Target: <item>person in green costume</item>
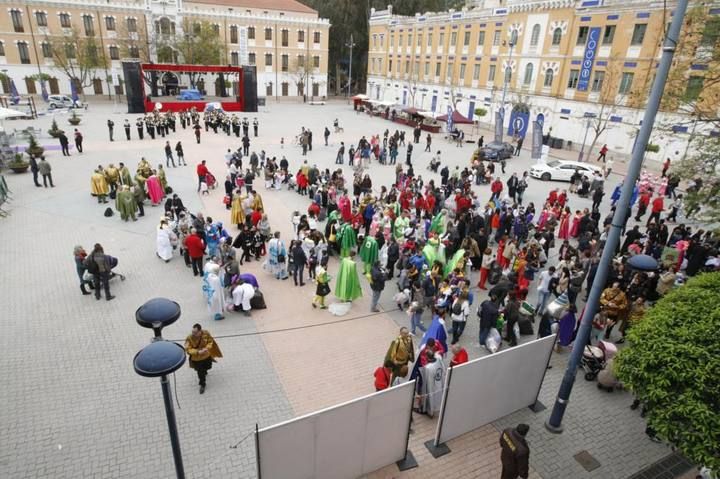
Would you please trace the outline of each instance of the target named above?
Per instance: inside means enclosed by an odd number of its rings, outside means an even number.
[[[355,261],[354,261],[349,257],[343,257],[340,264],[337,277],[335,291],[335,296],[341,300],[346,302],[350,302],[362,296],[362,292]]]
[[[451,259],[446,263],[444,270],[444,275],[446,276],[451,273],[462,259],[465,253],[465,250],[461,248],[462,249],[458,249]]]
[[[440,236],[444,234],[446,229],[446,210],[443,209],[432,219],[430,228],[430,232],[433,232]]]
[[[362,245],[360,251],[360,256],[364,263],[364,274],[368,274],[371,270],[373,264],[378,258],[378,247],[376,239],[372,236],[368,236],[363,240]]]
[[[128,167],[121,162],[119,171],[120,175],[120,184],[128,186],[133,186],[134,184]]]
[[[404,233],[405,229],[409,226],[410,220],[404,212],[403,215],[395,219],[394,230],[393,234],[396,240],[400,240],[404,238]]]
[[[339,243],[340,247],[340,256],[345,257],[349,256],[353,248],[357,246],[356,234],[354,230],[350,224],[346,223],[339,228],[338,233],[339,238],[337,239]]]
[[[159,164],[158,167],[157,172],[157,176],[159,180],[164,193],[167,191],[168,185],[166,174],[164,169],[163,168],[162,164]]]
[[[130,217],[133,221],[137,221],[136,214],[138,207],[135,197],[131,191],[129,186],[123,185],[117,193],[116,200],[116,208],[120,215],[122,220],[127,222]]]

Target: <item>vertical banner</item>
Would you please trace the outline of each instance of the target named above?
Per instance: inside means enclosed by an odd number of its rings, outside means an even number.
[[[577,87],[577,91],[587,91],[590,82],[591,74],[600,37],[601,27],[591,27],[589,32],[580,72]]]
[[[248,65],[248,50],[247,31],[247,27],[239,26],[238,29],[238,39],[239,59],[240,65]]]
[[[495,125],[494,142],[499,143],[502,141],[502,133],[503,127],[504,113],[501,109],[496,112]]]
[[[529,123],[529,112],[525,112],[513,111],[511,115],[507,133],[512,136],[518,136],[523,138],[526,136]]]
[[[454,127],[453,118],[452,116],[453,112],[452,107],[448,104],[447,111],[447,130],[448,132],[452,132]]]
[[[538,160],[541,158],[542,149],[543,129],[543,124],[539,121],[534,121],[533,124],[532,140],[531,159]]]

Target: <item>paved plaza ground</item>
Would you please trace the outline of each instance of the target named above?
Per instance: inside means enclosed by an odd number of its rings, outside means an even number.
[[[369,286],[364,282],[365,294],[339,324],[327,311],[312,310],[313,284],[295,288],[290,281],[276,281],[254,261],[242,269],[257,275],[269,309],[253,312],[252,319],[230,313],[223,322],[210,320],[199,282],[177,256],[167,265],[155,256],[155,230],[163,208],[145,207],[146,216],[135,223],[102,216],[105,207],[90,196],[90,175],[98,164],[125,162],[133,172],[141,156],[164,165],[164,138],[138,140],[133,127],[131,141],[126,141],[121,125],[127,117],[124,106],[98,102],[83,113],[84,153],[63,158],[58,148],[47,151],[56,188],[35,188],[30,173],[6,177],[13,194],[9,217],[1,220],[2,353],[7,376],[0,391],[0,420],[5,432],[0,437],[0,478],[132,477],[169,479],[174,473],[159,383],[133,373],[132,357],[149,342],[151,332],[136,325],[134,311],[151,297],[166,297],[181,303],[182,318],[163,332],[166,338],[182,340],[199,321],[217,337],[225,357],[210,372],[206,394],[199,396],[195,372],[184,366],[173,378],[178,400],[176,411],[187,478],[256,478],[253,436],[231,448],[255,429],[374,392],[372,374],[401,325],[409,325],[408,315],[396,310],[391,297],[397,290],[390,280],[381,299],[381,314],[369,314]],[[633,399],[627,392],[604,393],[578,376],[560,435],[552,435],[542,427],[551,410],[534,413],[527,408],[449,442],[452,453],[434,460],[422,444],[433,435],[435,421],[417,415],[410,445],[420,467],[401,474],[394,464],[370,475],[374,478],[418,477],[499,478],[498,430],[523,422],[530,424],[532,478],[625,478],[670,453],[667,447],[651,442],[644,433],[644,421],[628,407]],[[399,125],[355,113],[347,102],[331,102],[327,105],[273,104],[252,115],[260,121],[260,138],[252,138],[251,150],[265,149],[269,156],[287,156],[293,171],[301,164],[301,151],[290,143],[303,125],[312,129],[315,141],[307,161],[332,170],[339,141],[351,142]],[[203,132],[201,145],[196,145],[191,130],[183,130],[166,138],[173,144],[182,139],[188,166],[167,169],[168,181],[191,211],[199,211],[224,222],[231,235],[237,233],[222,202],[223,186],[201,198],[196,192],[195,164],[204,159],[222,183],[225,150],[241,146],[237,138]],[[72,254],[74,244],[83,245],[88,251],[98,242],[121,261],[118,268],[128,279],[110,283],[116,299],[110,302],[80,295]],[[293,210],[306,210],[309,202],[292,191],[267,191],[257,181],[271,224],[288,241]],[[539,399],[551,409],[569,354],[554,354]],[[472,147],[456,148],[435,134],[433,147],[451,167],[468,165]],[[480,356],[475,306],[461,342],[473,358]],[[394,167],[373,164],[370,170],[375,191],[394,180]],[[532,181],[524,199],[540,205],[551,187],[568,186]],[[440,180],[425,168],[431,157],[420,144],[413,155],[416,174]],[[5,121],[7,131],[31,125],[48,130],[51,115],[32,121]],[[508,174],[530,169],[529,150],[508,161]],[[587,473],[572,456],[586,449],[601,465]],[[328,148],[323,145],[322,130],[338,117],[345,133],[331,136]],[[606,190],[621,180],[623,165],[617,163]],[[571,209],[589,207],[592,201],[571,196]],[[115,141],[109,143],[106,122],[109,117],[116,123]],[[56,115],[59,125],[71,133],[66,114]],[[489,185],[474,187],[482,199],[489,196]],[[56,147],[58,141],[43,135],[41,145]],[[603,216],[609,209],[609,193],[603,204]],[[486,295],[476,290],[476,306]],[[345,178],[351,178],[351,168],[344,164]],[[338,265],[332,259],[330,269],[332,275]]]

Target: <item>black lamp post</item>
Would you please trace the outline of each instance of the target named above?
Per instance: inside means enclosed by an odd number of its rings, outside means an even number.
[[[140,326],[153,329],[155,335],[151,343],[136,354],[133,361],[135,372],[143,377],[161,377],[161,384],[177,479],[185,479],[184,470],[174,410],[172,402],[170,385],[167,375],[182,367],[186,359],[185,349],[176,343],[164,340],[161,335],[162,328],[175,322],[181,315],[179,303],[163,298],[154,298],[142,305],[136,312],[136,320]]]

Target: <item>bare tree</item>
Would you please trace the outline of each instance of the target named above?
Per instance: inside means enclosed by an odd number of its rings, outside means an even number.
[[[611,118],[616,115],[619,106],[623,104],[630,92],[623,91],[619,94],[622,78],[622,72],[619,62],[609,62],[604,72],[600,71],[595,71],[590,87],[591,91],[598,94],[597,100],[594,103],[598,109],[593,116],[587,116],[585,120],[589,122],[589,130],[592,134],[592,140],[590,146],[587,151],[586,158],[589,160],[600,136],[607,130]],[[598,74],[602,74],[602,79],[599,78]]]
[[[304,54],[299,54],[289,67],[289,74],[298,91],[298,96],[302,96],[304,103],[307,99],[306,90],[312,69],[311,64],[310,66],[311,57]]]
[[[82,35],[77,28],[73,28],[69,34],[63,35],[46,36],[45,40],[50,46],[55,67],[64,73],[81,91],[92,84],[93,74],[96,70],[106,68],[107,64],[106,58],[99,49],[99,43],[94,36]]]

